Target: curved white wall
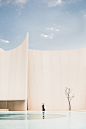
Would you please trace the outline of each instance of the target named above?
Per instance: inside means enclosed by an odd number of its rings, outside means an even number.
[[[73,98],[71,102],[72,110],[82,110],[86,109],[86,49],[69,50],[55,51],[49,51],[31,50],[29,48],[28,65],[28,109],[31,110],[41,110],[41,106],[44,101],[45,107],[46,105],[46,110],[68,110],[68,102],[65,93],[65,88],[67,87],[71,87],[69,88],[73,89],[72,94],[74,93],[75,97]]]
[[[3,52],[4,50],[0,48],[0,52]]]
[[[0,103],[1,107],[3,107],[2,103],[5,103],[5,100],[8,101],[8,105],[7,105],[10,110],[20,110],[26,110],[27,108],[27,97],[28,99],[28,109],[31,110],[41,110],[41,106],[43,102],[46,106],[46,110],[68,110],[68,102],[65,93],[65,89],[66,87],[70,87],[72,89],[75,96],[72,100],[71,102],[72,108],[72,110],[85,110],[86,108],[86,49],[69,50],[57,51],[48,51],[32,50],[28,49],[28,33],[27,36],[23,43],[18,47],[14,49],[9,51],[5,51],[1,49],[0,50]],[[28,86],[28,91],[27,88],[27,84]],[[28,97],[27,95],[28,92]]]
[[[18,47],[12,50],[0,52],[0,101],[2,101],[9,100],[7,101],[13,100],[11,101],[16,100],[23,100],[27,101],[27,77],[28,61],[28,33],[23,43]]]

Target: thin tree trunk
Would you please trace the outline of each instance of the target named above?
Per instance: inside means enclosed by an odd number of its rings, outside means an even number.
[[[69,110],[71,110],[70,100],[69,103]]]

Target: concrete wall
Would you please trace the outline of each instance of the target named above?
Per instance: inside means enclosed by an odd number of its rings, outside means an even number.
[[[8,108],[11,110],[26,110],[27,108],[27,97],[28,99],[28,110],[41,110],[41,106],[43,102],[46,106],[46,110],[68,110],[68,102],[65,93],[65,88],[68,87],[72,89],[75,97],[71,100],[72,110],[85,110],[86,108],[86,49],[69,50],[57,51],[48,51],[32,50],[28,49],[28,33],[27,36],[23,43],[18,47],[14,49],[9,51],[5,51],[2,49],[0,49],[0,101],[4,101],[3,102],[4,103],[0,102],[0,107],[6,106],[5,101],[9,101],[8,104]],[[28,84],[28,88],[27,90],[27,86]]]
[[[27,78],[28,62],[28,33],[23,43],[18,47],[12,50],[0,52],[0,100],[11,100],[9,101],[14,100],[25,100],[26,104],[25,102],[25,111],[27,108]]]
[[[86,49],[69,50],[55,51],[49,51],[31,50],[29,48],[28,65],[28,110],[41,110],[41,106],[43,102],[44,103],[46,107],[46,110],[68,110],[68,102],[65,93],[65,88],[68,87],[74,90],[71,92],[74,93],[75,97],[73,98],[71,102],[72,110],[82,110],[86,109]]]

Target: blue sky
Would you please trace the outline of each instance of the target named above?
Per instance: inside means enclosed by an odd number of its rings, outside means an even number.
[[[66,50],[75,49],[86,48],[86,0],[0,0],[0,48],[1,48],[5,50],[10,50],[15,48],[19,46],[24,40],[26,36],[27,32],[29,32],[29,49],[44,50]]]

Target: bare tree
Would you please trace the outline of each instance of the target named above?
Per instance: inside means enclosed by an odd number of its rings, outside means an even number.
[[[70,94],[72,90],[71,89],[66,87],[65,92],[66,95],[68,100],[69,106],[69,110],[71,110],[71,104],[70,103],[73,97],[74,97],[74,93],[71,97]]]

